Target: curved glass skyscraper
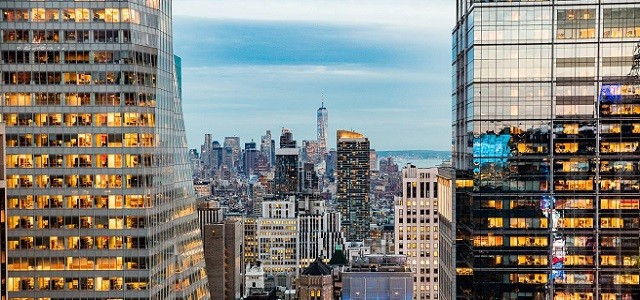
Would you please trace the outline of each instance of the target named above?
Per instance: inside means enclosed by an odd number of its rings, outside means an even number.
[[[7,288],[10,299],[208,299],[202,247],[189,168],[186,159],[186,142],[175,68],[172,41],[171,0],[89,1],[0,1],[0,73],[0,109],[7,133],[7,209],[8,269]]]

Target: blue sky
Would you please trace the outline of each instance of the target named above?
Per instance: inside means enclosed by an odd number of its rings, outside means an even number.
[[[199,148],[205,133],[212,133],[215,140],[222,141],[225,136],[240,136],[242,143],[258,139],[269,128],[277,139],[282,127],[291,128],[297,141],[316,138],[316,110],[320,105],[323,91],[326,106],[329,112],[330,145],[335,147],[335,130],[351,129],[364,133],[370,140],[373,148],[381,150],[412,149],[450,150],[451,114],[450,85],[450,34],[454,21],[454,0],[404,1],[275,0],[271,1],[249,0],[228,1],[210,0],[174,0],[174,52],[183,58],[183,104],[189,148]]]

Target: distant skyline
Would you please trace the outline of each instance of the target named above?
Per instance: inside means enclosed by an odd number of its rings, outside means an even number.
[[[198,148],[203,142],[205,133],[212,133],[214,140],[222,141],[225,136],[239,136],[242,143],[259,140],[268,128],[276,140],[282,127],[291,128],[297,141],[316,139],[316,111],[321,105],[323,90],[325,105],[329,112],[329,147],[335,148],[336,129],[354,129],[370,138],[372,148],[381,150],[408,149],[450,150],[451,141],[450,35],[455,19],[455,3],[449,0],[415,1],[378,1],[355,2],[331,0],[310,2],[291,0],[267,2],[256,0],[222,1],[216,0],[184,0],[174,2],[174,52],[183,58],[183,104],[189,148]]]

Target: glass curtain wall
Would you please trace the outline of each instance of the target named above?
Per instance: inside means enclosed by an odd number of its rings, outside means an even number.
[[[0,109],[2,121],[6,123],[8,277],[6,283],[10,299],[208,299],[202,247],[189,168],[186,162],[186,146],[180,99],[177,90],[171,32],[171,0],[131,0],[127,1],[0,1]]]
[[[457,268],[474,270],[458,276],[457,297],[465,299],[548,299],[564,300],[585,299],[636,299],[640,294],[640,273],[638,268],[640,233],[640,183],[638,179],[640,156],[640,79],[629,75],[633,62],[633,53],[640,36],[640,3],[633,1],[622,3],[609,1],[458,1],[459,22],[453,33],[453,157],[459,183],[456,196],[458,229]]]

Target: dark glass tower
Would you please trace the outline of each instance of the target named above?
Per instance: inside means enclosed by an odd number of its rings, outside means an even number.
[[[186,143],[180,98],[172,45],[171,0],[90,1],[17,1],[0,1],[0,70],[2,77],[0,84],[0,109],[7,133],[7,206],[8,272],[7,287],[9,299],[208,299],[201,238],[199,232],[190,172],[186,157]]]
[[[299,186],[298,170],[300,149],[296,147],[296,142],[293,138],[293,134],[289,129],[283,128],[280,138],[280,148],[275,149],[275,179],[274,177],[275,188],[274,192],[278,195],[287,195],[296,194],[299,190]]]
[[[636,1],[555,1],[457,1],[457,24],[453,34],[453,165],[456,169],[455,215],[456,221],[457,297],[464,299],[640,299],[640,273],[638,266],[640,239],[640,147],[640,82],[636,76],[628,76],[633,62],[634,47],[640,36],[640,2]]]
[[[6,201],[6,173],[4,156],[5,158],[5,128],[4,124],[0,124],[0,300],[7,300],[7,294],[6,284],[7,274],[7,246]]]

